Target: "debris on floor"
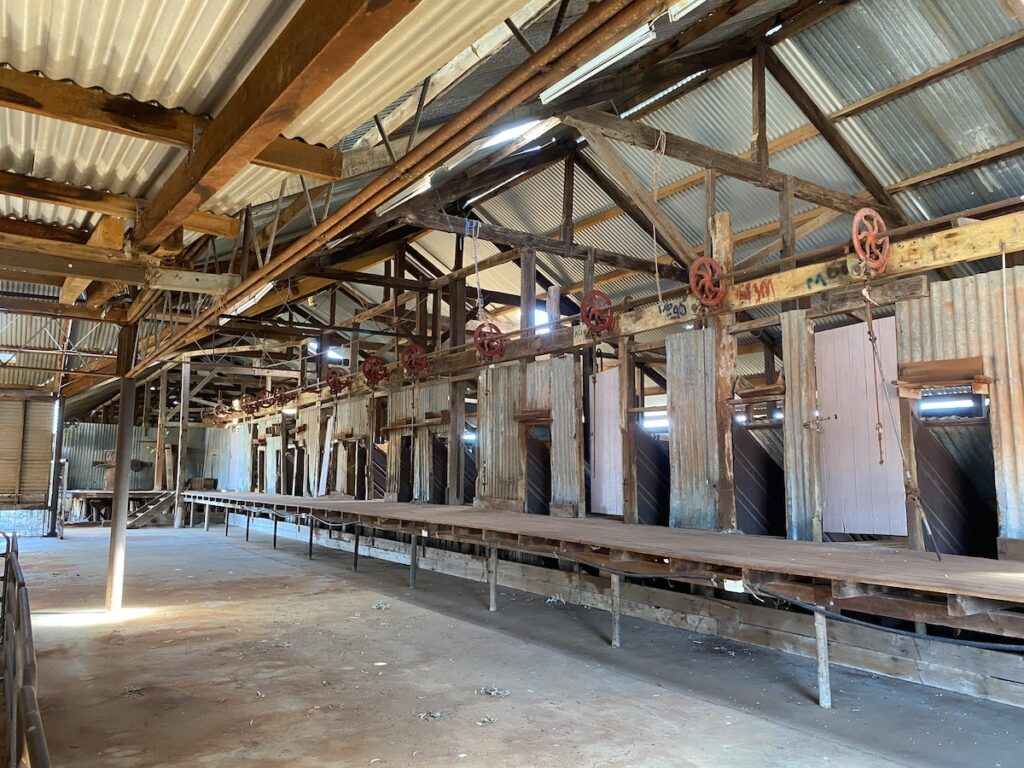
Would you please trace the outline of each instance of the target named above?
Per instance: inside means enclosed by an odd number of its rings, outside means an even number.
[[[379,601],[372,606],[373,609],[381,611],[391,609],[391,604],[383,601]]]
[[[444,716],[444,712],[440,711],[431,712],[427,711],[417,713],[418,718],[425,721],[428,720],[436,720],[440,719]]]
[[[120,695],[122,697],[138,698],[144,695],[145,686],[139,685],[129,685],[123,689]]]
[[[567,605],[565,600],[560,593],[551,596],[547,598],[546,603],[549,605]]]
[[[484,716],[479,720],[475,723],[479,726],[485,726],[497,722],[496,719],[492,718],[488,716]]]
[[[478,694],[494,697],[501,698],[509,696],[511,692],[506,689],[497,688],[493,686],[486,686],[479,689]]]

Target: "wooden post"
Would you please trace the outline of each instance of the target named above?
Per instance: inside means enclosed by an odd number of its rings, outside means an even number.
[[[535,305],[537,288],[536,251],[532,248],[524,248],[522,252],[520,269],[521,277],[520,303],[521,309],[520,329],[523,331],[522,338],[527,338],[533,336],[533,331],[529,330],[535,323]]]
[[[577,145],[573,142],[566,156],[564,163],[563,194],[562,218],[560,235],[565,245],[567,257],[572,247],[574,232],[574,194]]]
[[[831,697],[828,642],[826,618],[821,612],[815,612],[814,616],[817,659],[817,676],[819,700],[819,704],[822,708],[831,709]]]
[[[191,366],[189,362],[183,362],[181,370],[180,406],[178,415],[179,423],[179,431],[178,452],[176,464],[174,527],[179,528],[184,526],[184,512],[182,494],[185,489],[185,483],[187,467],[187,444],[189,423],[190,382]]]
[[[208,532],[210,527],[210,504],[205,502],[204,507],[204,531]]]
[[[814,338],[805,309],[796,309],[781,313],[782,336],[786,378],[784,422],[783,427],[784,440],[787,535],[789,539],[822,541],[820,470],[819,446],[820,442],[819,423],[815,414],[817,407]]]
[[[165,443],[167,412],[168,377],[167,371],[163,371],[159,378],[159,398],[157,412],[157,425],[154,460],[154,490],[164,490],[166,486],[166,456]]]
[[[611,604],[612,626],[611,646],[618,649],[621,645],[621,593],[620,576],[617,574],[611,574]]]
[[[498,551],[496,547],[489,548],[488,569],[489,591],[489,609],[492,613],[497,611],[497,593],[498,571]]]
[[[905,491],[905,503],[909,548],[915,550],[925,550],[923,525],[923,518],[918,481],[916,446],[913,432],[915,421],[913,412],[914,401],[901,397],[899,401],[904,485]]]
[[[410,543],[410,560],[409,583],[410,588],[416,589],[416,581],[418,565],[418,561],[419,535],[412,535]]]
[[[794,205],[793,182],[792,177],[787,175],[783,181],[783,187],[779,194],[780,230],[781,248],[780,261],[788,262],[795,255],[796,237],[794,214]]]
[[[718,315],[714,320],[716,356],[715,383],[715,402],[718,446],[717,521],[719,530],[731,530],[737,528],[734,472],[733,439],[733,406],[729,403],[733,396],[735,367],[737,350],[736,337],[727,330],[733,315]],[[714,253],[726,274],[734,270],[734,250],[730,215],[727,211],[714,214],[712,236]]]
[[[551,331],[557,328],[557,324],[561,317],[561,287],[558,285],[552,285],[547,289],[546,306],[546,313],[548,317],[548,321],[551,325]]]
[[[465,344],[466,320],[466,285],[465,278],[452,281],[449,287],[450,327],[449,332],[449,347],[455,349]]]
[[[130,465],[133,443],[136,382],[126,375],[134,363],[136,336],[136,325],[125,325],[119,331],[117,354],[117,372],[121,376],[114,477],[114,492],[111,509],[111,528],[105,602],[106,611],[119,611],[122,605],[127,533],[127,522],[130,491]]]
[[[431,333],[431,341],[430,348],[435,352],[441,352],[441,339],[442,293],[440,289],[436,289],[432,294]]]
[[[619,360],[619,404],[622,451],[623,516],[625,524],[638,524],[638,513],[636,479],[635,430],[636,415],[629,411],[635,406],[636,395],[635,390],[635,368],[633,358],[629,348],[631,337],[624,337],[619,340],[618,350]]]
[[[466,382],[459,381],[451,383],[448,451],[447,503],[451,505],[463,505],[465,498],[464,480],[465,472],[465,455],[464,438],[466,407]]]
[[[757,46],[755,55],[752,61],[752,110],[753,126],[751,146],[752,159],[762,168],[762,178],[766,178],[769,158],[768,139],[766,125],[766,57],[767,47],[763,38]]]

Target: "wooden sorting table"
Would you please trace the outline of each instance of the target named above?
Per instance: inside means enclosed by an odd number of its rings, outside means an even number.
[[[722,586],[726,580],[741,580],[748,587],[815,604],[1024,638],[1024,568],[1024,562],[953,556],[886,547],[805,542],[763,537],[637,525],[601,519],[568,519],[471,507],[370,501],[351,501],[264,494],[187,491],[185,500],[245,511],[314,516],[326,523],[355,525],[481,543],[497,549],[521,551],[573,560],[629,576],[662,577]]]

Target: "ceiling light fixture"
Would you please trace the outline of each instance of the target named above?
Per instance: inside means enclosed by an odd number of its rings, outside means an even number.
[[[577,69],[540,93],[540,102],[546,105],[645,45],[657,38],[652,24],[645,24],[597,56],[583,64]]]

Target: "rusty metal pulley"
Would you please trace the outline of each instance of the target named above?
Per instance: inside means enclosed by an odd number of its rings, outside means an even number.
[[[245,414],[250,415],[255,414],[259,407],[259,402],[257,397],[250,393],[245,393],[241,398],[240,403],[241,409]]]
[[[427,351],[421,344],[414,342],[409,342],[404,346],[400,355],[400,362],[404,370],[411,374],[421,374],[429,371],[430,363]]]
[[[878,212],[871,208],[862,208],[856,214],[853,221],[852,234],[853,245],[859,259],[868,269],[877,274],[883,273],[888,261],[890,249],[890,240],[884,220]]]
[[[378,355],[369,355],[363,362],[360,369],[367,382],[371,387],[375,387],[389,378],[389,372],[385,360]]]
[[[691,292],[700,302],[705,307],[716,308],[722,306],[726,294],[723,268],[715,259],[709,256],[702,256],[694,261],[689,270],[689,279]]]
[[[274,403],[279,407],[283,407],[295,399],[295,394],[290,392],[285,385],[279,385],[273,389],[272,394]]]
[[[265,409],[273,407],[275,403],[275,398],[273,392],[266,390],[260,393],[258,401],[258,408]]]
[[[337,394],[350,388],[351,386],[351,377],[341,369],[332,366],[328,371],[327,376],[327,385],[332,393]]]
[[[614,325],[615,317],[610,297],[602,291],[597,289],[593,289],[585,293],[581,301],[581,321],[591,330],[598,333],[604,333],[611,330]]]
[[[500,329],[493,323],[488,322],[479,324],[474,332],[474,345],[479,354],[484,358],[491,359],[498,357],[502,354],[505,348],[505,340]]]

